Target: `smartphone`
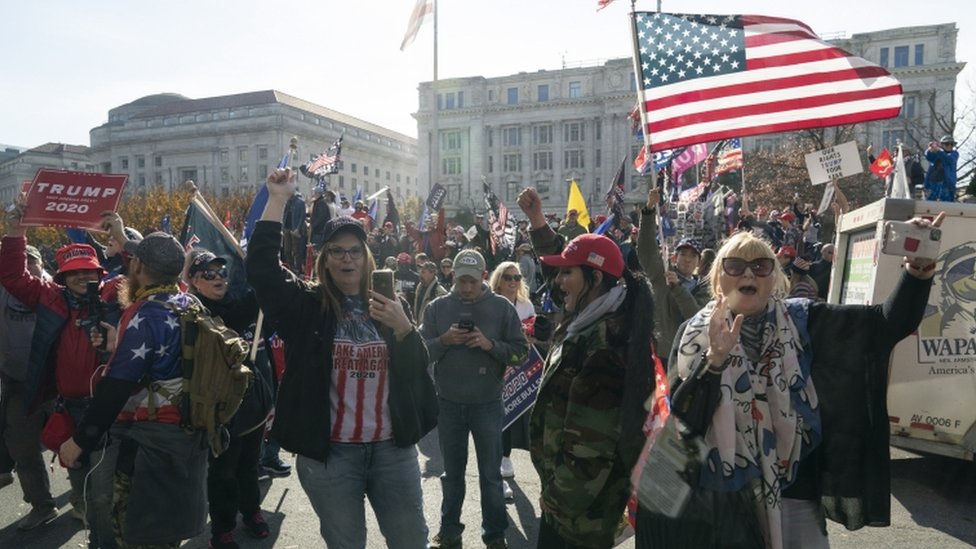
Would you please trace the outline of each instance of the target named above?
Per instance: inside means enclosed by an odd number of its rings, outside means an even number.
[[[941,229],[933,227],[923,228],[907,222],[886,221],[883,230],[882,254],[903,256],[913,259],[917,258],[934,259],[938,258],[941,241]]]
[[[395,299],[394,288],[394,271],[387,269],[379,269],[372,272],[372,290],[390,299]]]
[[[458,329],[469,332],[474,329],[474,322],[472,316],[470,312],[462,312],[457,325]]]

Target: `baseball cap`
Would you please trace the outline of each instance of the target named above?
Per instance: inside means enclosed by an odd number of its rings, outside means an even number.
[[[106,272],[99,263],[96,253],[93,247],[87,244],[76,243],[65,246],[57,250],[56,255],[57,271],[54,278],[56,283],[63,284],[63,275],[68,272],[80,270],[96,270],[100,272],[99,277],[104,276]]]
[[[623,274],[624,262],[619,246],[610,239],[602,235],[591,234],[587,233],[574,238],[559,255],[541,256],[540,261],[544,264],[555,267],[588,266],[619,278]]]
[[[367,236],[360,221],[354,218],[346,216],[339,216],[331,219],[327,222],[323,231],[324,242],[329,242],[335,236],[341,232],[347,232],[352,234],[362,241],[367,241]]]
[[[26,254],[28,258],[33,258],[41,262],[42,256],[38,248],[34,246],[30,245],[26,245],[25,250]]]
[[[795,221],[795,217],[793,213],[788,211],[787,211],[778,216],[779,219],[783,221],[788,221],[786,222],[792,223]]]
[[[157,231],[149,234],[139,241],[129,240],[124,247],[124,251],[139,259],[141,263],[161,275],[168,276],[177,276],[181,274],[184,268],[185,254],[183,247],[173,236],[161,231]]]
[[[692,248],[699,256],[701,253],[701,246],[696,239],[686,237],[686,238],[681,239],[675,249],[676,252],[684,248]]]
[[[486,265],[485,260],[481,254],[475,250],[467,249],[458,253],[454,260],[453,267],[456,279],[462,276],[469,276],[476,279],[481,280],[486,269]]]
[[[191,278],[196,274],[205,270],[212,263],[217,262],[222,265],[227,265],[227,260],[221,257],[216,256],[214,253],[205,250],[199,252],[192,261],[187,271],[187,278]]]
[[[397,255],[396,259],[399,264],[409,264],[411,260],[411,259],[410,255],[405,252],[402,252]]]
[[[577,209],[569,209],[567,213],[568,216],[578,215],[578,213],[579,213]]]
[[[440,261],[440,265],[443,266],[452,266],[453,268],[453,260],[445,257]]]
[[[776,254],[777,257],[781,257],[786,256],[793,258],[797,256],[796,249],[792,246],[786,245],[780,247]]]
[[[946,134],[940,140],[940,144],[954,144],[956,143],[952,135]]]

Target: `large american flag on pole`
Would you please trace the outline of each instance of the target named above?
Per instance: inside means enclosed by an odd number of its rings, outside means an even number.
[[[322,176],[338,173],[338,164],[341,157],[341,151],[343,136],[341,135],[330,148],[317,157],[306,166],[307,173]]]
[[[490,226],[490,234],[492,253],[496,258],[507,259],[511,256],[514,250],[516,226],[513,220],[509,217],[507,206],[498,198],[485,178],[482,179],[484,198]]]
[[[753,15],[700,15],[636,12],[633,18],[642,101],[642,126],[652,152],[727,138],[848,124],[897,117],[902,104],[902,88],[898,81],[883,68],[821,40],[808,26],[795,20]]]

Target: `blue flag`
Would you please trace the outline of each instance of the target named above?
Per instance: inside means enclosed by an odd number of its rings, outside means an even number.
[[[369,209],[368,214],[372,220],[372,225],[376,225],[378,214],[378,199],[374,199],[371,204]]]
[[[426,224],[428,216],[428,208],[426,204],[424,204],[423,209],[420,215],[418,220],[417,225],[419,231],[427,231]]]
[[[359,187],[357,187],[356,191],[353,197],[352,202],[354,204],[358,201],[362,201],[362,189]]]
[[[611,214],[604,222],[595,229],[594,228],[593,234],[597,234],[604,235],[608,229],[614,225],[615,218],[615,214]]]
[[[241,247],[246,250],[247,244],[254,230],[256,222],[260,219],[268,200],[268,193],[266,185],[262,184],[259,189],[248,211],[241,239]],[[288,167],[289,154],[285,153],[276,168],[281,169]]]
[[[171,235],[171,217],[168,213],[163,216],[161,223],[161,230],[166,233]]]
[[[87,232],[83,229],[74,227],[64,229],[69,239],[73,243],[88,243],[88,236]]]

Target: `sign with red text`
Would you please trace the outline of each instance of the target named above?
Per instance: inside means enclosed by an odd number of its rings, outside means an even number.
[[[48,169],[40,169],[35,176],[27,195],[27,207],[21,221],[23,226],[59,226],[100,229],[102,211],[116,211],[128,176],[123,174],[104,174]]]

